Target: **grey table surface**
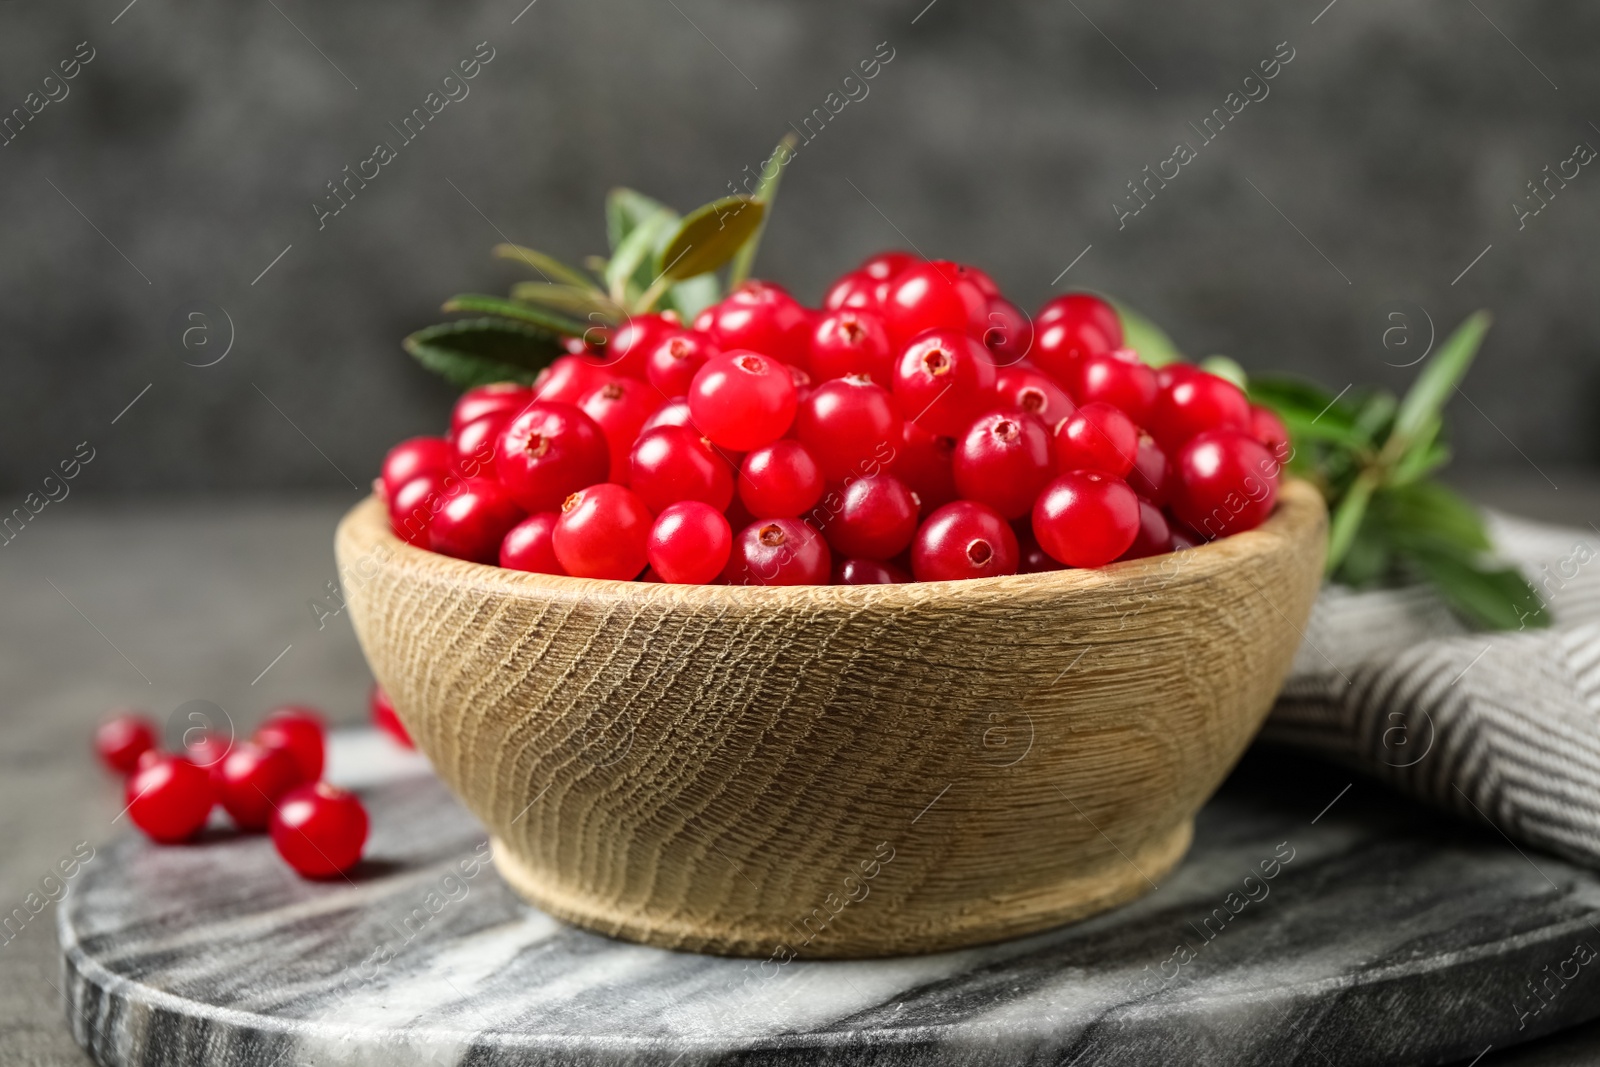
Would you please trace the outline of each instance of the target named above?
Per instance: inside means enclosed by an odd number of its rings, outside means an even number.
[[[300,700],[321,706],[336,723],[362,720],[370,677],[327,583],[336,577],[331,548],[332,523],[354,497],[286,500],[235,499],[109,504],[70,498],[51,505],[0,552],[0,828],[0,911],[11,912],[80,841],[100,846],[125,831],[119,789],[94,766],[86,743],[95,723],[112,706],[132,704],[167,720],[175,736],[191,723],[187,715],[203,706],[245,732],[274,704]],[[69,1035],[62,1012],[52,907],[0,945],[0,1060],[7,1064],[81,1066],[89,1061]],[[1530,516],[1581,525],[1600,520],[1600,473],[1545,470],[1550,479],[1525,469],[1460,479],[1476,499]],[[1482,1056],[1479,1067],[1550,1067],[1600,1062],[1600,1021],[1540,1041]],[[1362,781],[1355,788],[1378,791],[1384,787]]]

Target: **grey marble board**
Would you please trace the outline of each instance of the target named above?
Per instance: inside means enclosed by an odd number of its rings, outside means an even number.
[[[329,776],[361,787],[374,821],[366,859],[345,881],[306,883],[288,871],[263,838],[216,830],[190,846],[159,848],[130,835],[102,848],[61,904],[59,925],[69,1025],[100,1064],[320,1067],[324,1065],[693,1064],[1419,1064],[1464,1061],[1600,1014],[1600,877],[1420,810],[1373,783],[1270,751],[1255,751],[1201,815],[1190,857],[1145,898],[1109,914],[1029,938],[934,956],[853,962],[735,960],[668,952],[607,939],[566,926],[520,903],[485,863],[485,833],[418,761],[398,759],[375,734],[337,738]]]

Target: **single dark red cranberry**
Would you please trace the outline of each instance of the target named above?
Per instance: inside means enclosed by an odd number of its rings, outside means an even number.
[[[822,495],[825,483],[822,472],[813,456],[800,442],[790,439],[781,439],[747,454],[742,461],[737,483],[739,497],[752,518],[796,518],[814,507]]]
[[[1066,472],[1076,470],[1096,470],[1120,478],[1126,477],[1135,466],[1141,431],[1122,410],[1107,403],[1097,401],[1086,404],[1058,425],[1055,435],[1055,453],[1059,470]]]
[[[147,761],[125,780],[126,809],[133,823],[150,838],[160,843],[175,843],[189,839],[205,825],[214,801],[210,774],[183,757],[170,755],[158,755]]]
[[[641,435],[653,429],[663,426],[692,426],[692,417],[686,397],[680,395],[670,399],[658,409],[640,428]]]
[[[526,512],[555,511],[572,492],[606,480],[611,466],[609,445],[602,427],[577,406],[568,403],[539,401],[529,405],[509,424],[501,436],[495,468],[498,479],[515,502]]]
[[[598,332],[603,343],[593,346],[594,354],[590,359],[616,375],[639,380],[646,379],[648,358],[657,345],[668,335],[681,329],[682,325],[674,312],[633,315],[615,329]]]
[[[1256,405],[1251,405],[1251,435],[1265,446],[1269,452],[1282,464],[1286,464],[1293,454],[1289,433],[1286,426],[1278,415],[1270,409]]]
[[[895,278],[908,267],[922,261],[919,256],[901,250],[891,250],[872,255],[856,269],[874,280],[885,281]]]
[[[447,486],[459,490],[463,479],[453,474],[426,473],[407,481],[388,501],[391,530],[400,538],[410,544],[425,548],[430,548],[428,529],[435,514],[445,505],[444,491]]]
[[[894,564],[868,559],[846,559],[835,564],[832,576],[833,584],[846,585],[906,584],[912,581],[911,575]]]
[[[1017,538],[1004,517],[989,505],[959,499],[935,510],[916,533],[911,554],[912,571],[917,581],[946,581],[999,576],[1017,573],[1019,558]]]
[[[711,335],[724,352],[747,350],[805,369],[809,353],[811,326],[809,313],[780,286],[770,282],[746,281],[720,303],[707,309],[696,319],[695,327]]]
[[[897,479],[887,474],[875,477],[856,479],[842,489],[838,508],[819,520],[818,524],[832,551],[840,557],[888,560],[906,549],[917,529],[919,512],[918,501],[913,492]]]
[[[1171,528],[1160,509],[1143,498],[1138,503],[1139,511],[1139,530],[1132,544],[1118,559],[1125,560],[1135,560],[1171,552],[1172,538]]]
[[[793,421],[797,402],[794,382],[782,363],[753,351],[728,351],[709,361],[697,373],[687,398],[694,423],[709,440],[723,448],[744,453],[782,438]]]
[[[809,369],[819,381],[855,375],[863,375],[888,388],[893,382],[894,361],[887,332],[881,317],[872,311],[846,307],[818,318],[812,338]]]
[[[914,422],[933,433],[954,436],[962,435],[975,417],[994,407],[996,372],[990,353],[975,338],[961,332],[943,329],[926,331],[907,346],[897,362],[893,391],[905,421]]]
[[[282,797],[270,822],[271,839],[278,853],[301,875],[310,878],[326,878],[344,873],[359,861],[368,834],[369,822],[365,808],[354,794],[322,782],[295,788]]]
[[[1035,316],[1035,322],[1040,327],[1058,322],[1074,324],[1084,324],[1097,332],[1103,346],[1099,350],[1106,351],[1124,346],[1124,334],[1120,316],[1110,303],[1092,294],[1079,292],[1063,294],[1046,302]]]
[[[1033,531],[1041,547],[1053,558],[1071,567],[1098,567],[1116,560],[1132,545],[1140,527],[1139,498],[1121,479],[1095,471],[1073,471],[1062,475],[1048,485],[1035,504],[1032,519]]]
[[[892,347],[902,348],[927,330],[951,331],[963,336],[981,336],[987,325],[988,298],[961,265],[950,261],[929,261],[908,265],[894,277],[882,308]]]
[[[1053,379],[1036,369],[1025,366],[1011,366],[998,370],[995,391],[997,406],[1003,410],[1019,410],[1035,416],[1048,428],[1054,428],[1077,409],[1069,396]]]
[[[1260,442],[1235,429],[1207,431],[1191,438],[1179,451],[1173,465],[1175,477],[1171,506],[1178,519],[1193,532],[1208,540],[1253,529],[1267,519],[1275,503],[1280,465]]]
[[[464,427],[487,416],[498,415],[507,420],[534,398],[532,389],[519,383],[511,382],[499,382],[470,388],[459,397],[452,410],[451,427],[452,434],[459,434]]]
[[[733,498],[734,474],[727,462],[693,429],[681,426],[664,426],[639,434],[631,452],[628,483],[653,513],[658,515],[669,505],[690,499],[709,504],[718,512],[724,511]]]
[[[301,773],[303,782],[317,781],[321,776],[324,762],[326,719],[313,708],[297,705],[285,705],[270,712],[252,738],[258,745],[286,749],[293,758]]]
[[[385,499],[392,502],[401,487],[414,478],[426,474],[442,474],[450,470],[454,461],[454,452],[450,442],[440,437],[413,437],[398,444],[389,450],[383,464],[381,476]]]
[[[1144,424],[1170,457],[1175,456],[1184,444],[1198,434],[1212,430],[1231,430],[1249,433],[1251,429],[1251,412],[1248,400],[1238,387],[1224,378],[1197,369],[1182,374],[1173,381],[1170,387],[1156,396],[1150,421]]]
[[[1079,406],[1098,401],[1108,403],[1120,409],[1139,426],[1144,427],[1149,421],[1158,393],[1154,371],[1142,362],[1131,349],[1119,349],[1110,354],[1086,357],[1074,363],[1066,388]]]
[[[249,831],[266,829],[279,797],[304,781],[295,759],[286,749],[265,747],[256,743],[246,742],[233,748],[213,772],[212,779],[217,799],[240,829]]]
[[[524,517],[524,511],[512,498],[502,483],[489,478],[473,478],[464,481],[459,492],[447,499],[428,527],[429,544],[433,551],[467,561],[491,564],[497,562],[500,545],[506,533]]]
[[[982,336],[983,342],[992,354],[997,367],[1011,366],[1028,355],[1034,343],[1034,325],[1022,310],[1005,298],[996,295],[989,298],[986,314],[986,324]]]
[[[683,396],[701,366],[711,357],[720,354],[720,349],[709,335],[690,330],[677,330],[665,335],[648,355],[646,369],[649,382],[665,397]]]
[[[554,552],[553,535],[560,514],[552,511],[535,513],[522,520],[510,529],[503,538],[499,552],[499,565],[503,568],[527,572],[560,575],[566,574]]]
[[[108,718],[96,731],[94,741],[96,753],[107,768],[119,774],[128,774],[136,768],[141,755],[158,745],[158,729],[155,723],[147,717],[131,711],[121,711]]]
[[[610,459],[608,481],[626,485],[629,473],[629,457],[633,444],[643,425],[663,402],[663,395],[646,381],[626,378],[604,384],[585,396],[578,406],[601,428],[607,442]]]
[[[452,469],[466,477],[493,477],[495,472],[495,457],[501,434],[512,418],[512,413],[495,412],[467,424],[456,432],[452,440],[453,456]]]
[[[586,395],[607,382],[615,380],[621,375],[591,359],[577,356],[565,356],[557,359],[539,375],[533,388],[533,398],[540,401],[576,404]]]
[[[1030,361],[1071,392],[1077,365],[1081,362],[1092,357],[1107,355],[1116,349],[1099,329],[1084,322],[1074,322],[1059,319],[1049,322],[1035,320],[1034,342],[1029,354]]]
[[[1014,519],[1028,513],[1040,491],[1053,475],[1055,466],[1050,433],[1039,419],[1022,412],[1001,411],[988,413],[975,420],[958,443],[953,458],[953,472],[957,489],[963,498],[989,505],[1007,519]]]
[[[727,584],[775,586],[828,584],[831,566],[831,555],[825,539],[808,524],[798,519],[776,518],[750,524],[736,536],[724,575]]]
[[[864,477],[893,455],[895,443],[902,438],[902,420],[894,399],[888,390],[863,375],[828,380],[816,387],[796,412],[793,433],[816,460],[826,478],[832,481]]]
[[[830,286],[822,302],[823,309],[830,312],[842,309],[858,309],[876,312],[880,305],[878,292],[883,280],[874,278],[861,270],[844,274]]]
[[[607,483],[590,486],[571,495],[564,503],[553,536],[554,552],[567,574],[577,577],[628,580],[635,578],[647,566],[646,545],[653,518],[647,506],[637,493],[621,485]]]
[[[659,513],[651,529],[647,543],[647,555],[652,570],[660,582],[675,584],[707,584],[716,579],[726,567],[732,548],[732,531],[722,511],[700,501],[687,500],[669,505]]]
[[[376,726],[402,747],[412,749],[415,745],[404,725],[400,720],[389,697],[381,685],[375,683],[370,692],[369,702],[371,719]]]

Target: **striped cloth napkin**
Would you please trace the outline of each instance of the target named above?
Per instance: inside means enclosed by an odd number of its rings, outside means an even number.
[[[1600,868],[1600,529],[1551,526],[1490,512],[1486,517],[1490,536],[1507,561],[1519,567],[1540,592],[1554,621],[1550,629],[1475,633],[1424,586],[1357,592],[1338,586],[1325,587],[1314,608],[1288,682],[1260,737],[1314,752],[1368,772],[1426,803],[1493,826],[1518,843],[1535,846],[1588,866]]]

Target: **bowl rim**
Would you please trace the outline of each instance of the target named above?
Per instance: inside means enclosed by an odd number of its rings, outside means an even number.
[[[457,559],[410,545],[392,532],[384,503],[371,494],[352,507],[340,521],[335,540],[356,550],[350,558],[340,551],[341,572],[387,549],[382,565],[419,579],[511,597],[572,602],[645,604],[654,601],[664,606],[734,610],[746,606],[768,611],[788,606],[818,609],[970,607],[975,603],[1060,598],[1124,587],[1131,594],[1155,580],[1168,585],[1183,577],[1186,585],[1277,552],[1294,551],[1326,526],[1327,514],[1320,491],[1303,479],[1285,478],[1279,488],[1275,510],[1260,527],[1188,549],[1107,566],[962,580],[881,585],[771,586],[686,585],[562,576],[519,571]]]

